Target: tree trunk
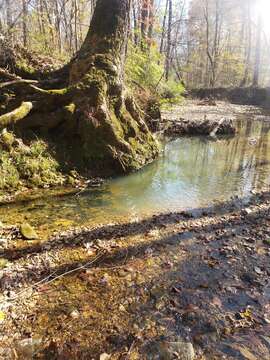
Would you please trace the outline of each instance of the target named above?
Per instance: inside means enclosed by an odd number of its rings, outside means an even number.
[[[245,48],[245,66],[244,75],[242,80],[240,84],[241,87],[247,86],[250,70],[251,50],[252,36],[251,23],[252,25],[251,16],[251,5],[250,0],[248,0],[246,5],[245,16],[244,22],[247,29],[247,36]]]
[[[160,52],[162,55],[163,51],[165,38],[166,30],[167,13],[168,11],[169,0],[166,0],[166,6],[164,16],[163,18],[162,33],[160,47]]]
[[[7,33],[9,38],[9,40],[13,40],[12,31],[11,26],[12,28],[12,18],[11,5],[11,1],[9,0],[5,0],[6,16],[7,29],[8,29]]]
[[[256,43],[255,60],[254,69],[253,80],[253,84],[252,82],[253,87],[258,87],[259,83],[260,68],[261,60],[261,47],[262,27],[262,18],[261,14],[258,15],[257,28],[257,36]]]
[[[169,4],[168,15],[168,20],[167,39],[167,48],[166,53],[165,70],[165,78],[167,82],[169,79],[170,68],[171,62],[171,41],[172,23],[172,0],[169,0],[168,6]]]
[[[27,47],[28,39],[27,19],[28,13],[28,5],[26,1],[27,0],[22,0],[23,16],[22,25],[23,23],[23,43],[24,47]]]
[[[43,121],[43,114],[47,122],[57,126],[57,135],[61,132],[62,136],[67,139],[73,149],[79,149],[83,166],[92,169],[96,169],[101,173],[127,172],[138,169],[155,158],[158,153],[158,145],[142,118],[142,114],[124,86],[124,68],[129,22],[130,0],[98,0],[87,36],[80,50],[69,66],[69,87],[62,90],[48,91],[40,89],[33,85],[29,85],[35,96],[34,108],[28,116],[22,122],[24,127],[47,126]],[[57,116],[57,121],[48,121],[48,110],[52,119]],[[27,101],[31,101],[28,96]]]
[[[148,32],[149,26],[149,0],[142,0],[141,19],[141,29],[142,45],[142,49],[145,49],[146,45]]]

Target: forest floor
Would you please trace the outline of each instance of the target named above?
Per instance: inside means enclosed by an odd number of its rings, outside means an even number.
[[[19,226],[0,225],[0,245],[0,359],[61,359],[128,360],[175,359],[196,360],[229,359],[268,360],[270,356],[270,202],[270,192],[252,193],[249,200],[236,198],[216,205],[184,212],[161,214],[131,222],[126,220],[93,227],[85,227],[62,232],[46,240],[23,240]],[[237,114],[248,110],[229,104],[225,104],[220,107],[201,106],[202,113],[226,115],[232,113],[232,107]],[[193,102],[173,113],[176,118],[188,116],[194,118],[197,105]]]
[[[94,229],[80,229],[75,232],[67,232],[42,243],[27,242],[24,247],[14,248],[10,244],[2,252],[0,319],[1,323],[0,356],[4,359],[203,359],[269,359],[270,355],[270,226],[270,193],[253,194],[247,207],[242,206],[240,200],[224,203],[214,208],[197,209],[196,213],[186,212],[161,215],[131,223],[114,223]],[[15,238],[18,228],[2,229],[2,237],[12,233]]]

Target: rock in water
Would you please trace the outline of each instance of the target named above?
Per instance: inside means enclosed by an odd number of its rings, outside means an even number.
[[[193,360],[195,357],[195,352],[192,343],[180,340],[180,341],[168,343],[168,348],[170,355],[177,354],[177,359],[182,360]]]
[[[27,223],[23,223],[20,228],[20,231],[23,237],[28,240],[33,240],[38,238],[38,236],[34,229]]]
[[[175,341],[161,341],[153,343],[145,349],[147,352],[146,359],[149,360],[157,359],[164,360],[171,360],[175,359],[182,360],[195,360],[195,353],[194,348],[191,342],[184,341],[181,337]]]

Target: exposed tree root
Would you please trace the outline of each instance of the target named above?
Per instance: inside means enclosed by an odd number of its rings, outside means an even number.
[[[33,106],[32,102],[23,102],[21,105],[21,106],[10,112],[1,116],[0,117],[0,128],[2,128],[2,129],[13,124],[14,124],[20,120],[24,119],[30,112],[33,108]]]
[[[0,88],[2,88],[14,85],[23,84],[34,84],[39,82],[35,80],[17,79],[19,80],[13,80],[8,82],[0,83]]]

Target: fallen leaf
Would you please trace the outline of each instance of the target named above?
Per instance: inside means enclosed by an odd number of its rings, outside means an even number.
[[[248,360],[258,360],[258,358],[250,352],[247,348],[242,346],[235,345],[232,347],[239,351],[244,358]]]
[[[4,312],[0,311],[0,323],[2,323],[5,319],[6,316]]]

